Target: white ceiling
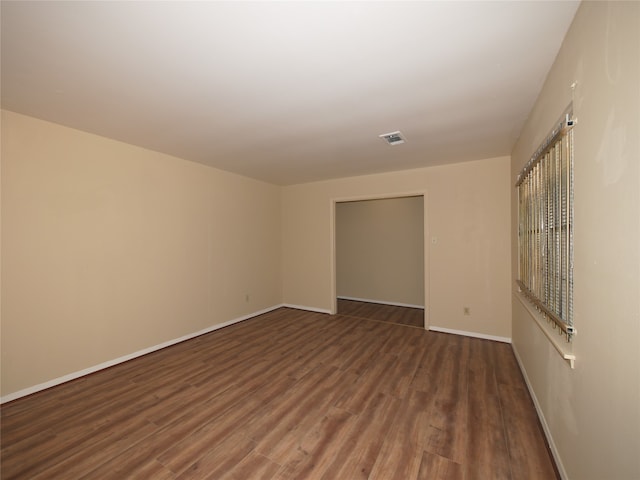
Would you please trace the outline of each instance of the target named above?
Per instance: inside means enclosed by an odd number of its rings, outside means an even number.
[[[578,6],[577,1],[317,2],[157,2],[13,2],[1,1],[2,107],[11,110],[281,185],[435,165],[508,155],[536,98]],[[408,141],[401,145],[390,147],[377,136],[400,129]]]

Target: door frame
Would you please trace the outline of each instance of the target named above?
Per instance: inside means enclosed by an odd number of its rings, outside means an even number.
[[[331,295],[331,306],[330,313],[333,315],[337,313],[337,276],[336,253],[336,204],[341,203],[359,201],[414,197],[419,196],[423,198],[423,235],[424,263],[423,267],[424,283],[424,329],[428,330],[430,325],[429,306],[430,305],[429,298],[429,233],[427,191],[422,189],[421,191],[389,193],[387,194],[373,194],[357,196],[330,198],[330,257],[331,283],[330,287]]]

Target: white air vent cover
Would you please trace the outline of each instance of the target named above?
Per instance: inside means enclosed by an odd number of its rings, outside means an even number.
[[[396,131],[394,132],[388,133],[380,135],[378,136],[381,138],[386,141],[389,145],[397,145],[405,143],[405,139],[400,131]]]

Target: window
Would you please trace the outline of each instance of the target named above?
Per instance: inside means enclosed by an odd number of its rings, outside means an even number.
[[[516,185],[518,196],[518,255],[519,259],[518,284],[521,290],[542,314],[570,341],[575,332],[573,324],[573,128],[572,112],[570,106],[559,123],[532,157],[519,175]]]

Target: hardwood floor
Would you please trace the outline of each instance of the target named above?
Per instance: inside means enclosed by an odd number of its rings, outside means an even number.
[[[337,312],[342,315],[350,316],[393,323],[421,328],[424,328],[424,309],[397,306],[367,302],[343,299],[337,299]]]
[[[266,479],[274,480],[305,479],[345,480],[366,479],[400,480],[557,479],[531,400],[509,345],[338,315],[332,316],[283,308],[2,406],[1,419],[1,479]]]

